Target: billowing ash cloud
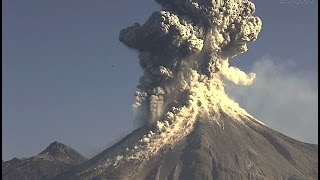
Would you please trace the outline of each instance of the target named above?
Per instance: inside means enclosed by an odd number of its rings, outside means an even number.
[[[137,118],[141,123],[157,121],[161,119],[165,119],[164,115],[174,108],[180,108],[188,105],[188,102],[193,94],[191,89],[193,81],[203,82],[205,86],[212,86],[211,82],[215,79],[215,83],[221,75],[235,84],[244,85],[250,85],[255,77],[254,73],[247,74],[235,67],[230,67],[228,61],[236,55],[247,51],[247,43],[256,40],[262,26],[262,21],[257,17],[253,15],[255,11],[255,5],[249,0],[157,0],[157,2],[163,6],[164,10],[155,12],[151,15],[145,24],[141,25],[137,23],[127,28],[121,30],[119,40],[131,48],[137,49],[140,53],[139,57],[141,66],[144,71],[143,75],[140,79],[137,92],[135,94],[135,99],[134,108],[137,114]],[[193,79],[195,73],[198,79]],[[206,104],[204,101],[197,104]],[[210,101],[206,96],[205,101]]]
[[[143,74],[139,82],[138,89],[135,95],[135,102],[133,106],[137,114],[137,119],[143,124],[147,123],[151,124],[149,132],[136,138],[138,141],[126,142],[126,147],[119,147],[116,155],[100,163],[97,168],[80,173],[80,175],[92,172],[99,173],[103,172],[103,168],[120,166],[127,161],[135,161],[135,170],[128,172],[128,177],[132,177],[129,173],[134,173],[151,157],[156,154],[167,145],[173,144],[191,132],[197,119],[202,118],[214,122],[224,129],[224,122],[219,117],[224,114],[241,123],[245,120],[256,120],[226,95],[222,81],[221,76],[236,84],[243,85],[250,85],[256,76],[252,73],[248,75],[237,68],[229,66],[229,60],[236,55],[247,51],[247,43],[256,40],[262,25],[261,20],[253,15],[255,8],[254,4],[248,0],[157,0],[165,9],[152,14],[144,25],[136,24],[120,31],[120,40],[129,47],[137,49],[140,53],[140,64],[143,69]]]

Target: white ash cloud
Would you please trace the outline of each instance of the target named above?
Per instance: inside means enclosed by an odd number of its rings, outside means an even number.
[[[239,68],[233,66],[229,66],[229,62],[227,61],[221,61],[221,62],[218,68],[219,68],[220,72],[223,76],[224,77],[229,80],[235,84],[240,85],[251,85],[255,79],[256,78],[256,74],[255,73],[251,73],[247,74],[239,69]]]
[[[284,60],[269,56],[265,56],[253,64],[251,70],[257,73],[257,77],[255,81],[251,86],[243,87],[235,86],[231,84],[226,87],[228,93],[232,96],[249,112],[267,125],[291,137],[305,142],[316,143],[318,142],[318,78],[317,73],[311,71],[299,69],[292,60]]]

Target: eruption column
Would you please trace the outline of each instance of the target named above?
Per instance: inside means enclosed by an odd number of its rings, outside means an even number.
[[[135,96],[135,100],[134,107],[138,114],[137,119],[141,124],[150,123],[165,119],[164,115],[174,108],[180,108],[186,105],[189,96],[195,95],[190,85],[191,80],[200,81],[189,77],[196,73],[201,77],[205,77],[209,79],[224,77],[234,83],[241,85],[250,85],[256,77],[254,73],[247,74],[236,67],[229,66],[229,60],[239,54],[247,51],[247,43],[256,40],[262,26],[262,22],[259,17],[253,16],[255,9],[254,4],[248,0],[191,0],[187,1],[183,0],[157,0],[157,2],[163,6],[164,10],[158,12],[154,12],[144,25],[136,24],[120,31],[120,40],[129,47],[136,49],[140,52],[140,64],[143,69],[143,74],[139,81],[138,90]],[[198,104],[206,104],[211,103],[211,97],[207,97],[201,100]]]
[[[143,74],[139,81],[133,106],[140,124],[149,124],[150,131],[134,142],[128,143],[129,147],[118,148],[118,156],[107,160],[100,165],[101,169],[92,169],[98,174],[102,171],[103,167],[120,166],[126,161],[131,161],[137,164],[136,169],[128,172],[130,178],[130,173],[134,173],[146,163],[148,159],[157,153],[167,145],[173,144],[190,133],[199,118],[211,120],[223,128],[223,122],[220,117],[222,113],[231,117],[230,119],[242,121],[254,118],[226,95],[221,77],[225,78],[236,84],[243,85],[250,85],[256,77],[254,73],[247,74],[236,67],[229,66],[229,61],[238,54],[248,51],[247,43],[255,41],[262,27],[262,22],[259,17],[253,16],[256,6],[249,0],[156,0],[165,10],[154,12],[142,26],[137,23],[120,31],[119,39],[126,45],[139,51],[140,66],[143,70]]]

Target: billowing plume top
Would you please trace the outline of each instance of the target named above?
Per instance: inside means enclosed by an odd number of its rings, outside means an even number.
[[[174,53],[180,52],[182,54],[198,52],[202,50],[207,39],[213,51],[225,58],[232,57],[239,53],[245,52],[247,49],[246,43],[256,40],[262,26],[262,21],[257,17],[253,16],[255,9],[254,4],[248,0],[215,0],[186,0],[157,0],[166,10],[158,12],[154,12],[145,24],[141,26],[137,23],[121,31],[120,36],[120,40],[130,47],[142,50],[148,50],[156,53],[161,47],[161,52]],[[208,36],[214,36],[211,38],[208,39]]]

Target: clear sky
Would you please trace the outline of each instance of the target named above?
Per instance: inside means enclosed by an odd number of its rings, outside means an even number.
[[[2,159],[7,160],[17,157],[31,156],[40,152],[53,141],[59,141],[72,147],[87,157],[91,157],[119,140],[134,129],[132,109],[133,96],[141,71],[138,62],[138,53],[125,47],[118,39],[120,30],[136,22],[144,23],[153,11],[162,9],[152,0],[120,0],[114,1],[96,0],[3,0],[2,61],[3,78],[2,89],[2,118]],[[247,53],[236,58],[233,64],[247,71],[257,71],[257,82],[250,88],[236,87],[228,87],[231,95],[252,114],[269,126],[296,139],[317,144],[318,72],[317,50],[318,46],[317,1],[307,0],[308,4],[293,4],[288,0],[254,0],[257,8],[256,14],[263,20],[263,29],[258,40],[250,45]]]

